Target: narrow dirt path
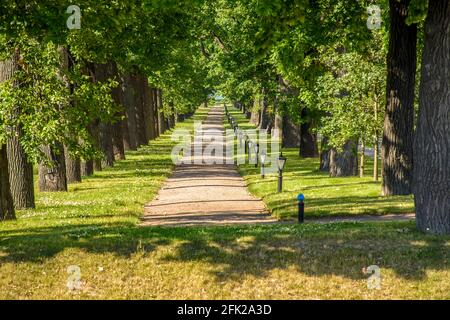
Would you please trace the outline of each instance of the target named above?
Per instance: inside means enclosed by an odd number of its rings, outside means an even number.
[[[248,193],[244,180],[238,173],[234,165],[225,165],[225,155],[215,154],[200,159],[193,153],[193,163],[200,161],[213,160],[214,164],[183,164],[176,167],[172,175],[165,183],[156,198],[145,206],[145,212],[142,221],[142,226],[175,226],[198,225],[220,225],[241,224],[272,223],[277,221],[270,217],[263,202]],[[204,136],[206,140],[219,138],[215,141],[223,141],[224,131],[223,121],[224,117],[223,107],[215,106],[211,110],[203,124]],[[224,150],[225,143],[221,142],[221,146]]]

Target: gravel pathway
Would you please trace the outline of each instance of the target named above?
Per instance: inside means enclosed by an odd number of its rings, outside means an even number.
[[[145,212],[142,222],[142,226],[178,226],[201,225],[223,225],[240,224],[273,223],[277,221],[269,215],[263,202],[249,194],[243,179],[238,173],[235,166],[225,164],[225,155],[214,155],[200,158],[194,155],[191,159],[196,163],[200,161],[213,160],[214,164],[186,164],[177,165],[171,177],[165,183],[156,198],[145,206]],[[214,106],[203,123],[203,127],[205,140],[217,138],[222,142],[224,134],[223,122],[224,116],[223,106]]]

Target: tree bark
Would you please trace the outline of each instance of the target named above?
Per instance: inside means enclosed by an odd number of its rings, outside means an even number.
[[[308,111],[304,108],[301,115],[302,119],[302,123],[300,125],[300,130],[299,134],[300,138],[300,144],[299,153],[300,157],[305,158],[315,158],[319,156],[317,144],[317,135],[310,132],[313,125],[312,120],[308,118]]]
[[[254,104],[254,100],[250,100],[249,104],[246,106],[245,107],[245,115],[247,119],[251,119],[252,113],[252,109]]]
[[[154,116],[153,95],[148,83],[148,79],[146,77],[142,77],[142,87],[143,101],[145,124],[146,138],[147,142],[155,139],[156,135],[155,131]]]
[[[60,143],[56,143],[54,147],[46,146],[42,147],[42,150],[45,156],[50,162],[50,166],[47,166],[45,163],[41,162],[38,167],[39,177],[38,183],[39,187],[39,191],[44,192],[48,192],[67,191],[66,167],[65,162],[64,148]]]
[[[112,97],[115,103],[119,106],[120,110],[117,114],[118,119],[112,124],[112,136],[113,154],[115,160],[125,160],[124,133],[124,122],[127,121],[123,119],[125,112],[124,107],[122,86],[120,82],[122,78],[118,74],[117,67],[114,66],[113,70],[114,70],[117,80],[118,78],[119,83],[118,87],[112,89]]]
[[[158,102],[158,89],[156,88],[152,88],[153,104],[154,123],[155,131],[155,138],[159,136],[159,121]]]
[[[73,158],[69,153],[68,147],[64,147],[65,160],[66,168],[66,173],[67,183],[79,183],[82,181],[81,174],[81,162],[79,158]]]
[[[360,158],[359,169],[359,174],[360,178],[362,178],[364,177],[365,161],[365,145],[364,141],[362,141],[361,146]]]
[[[421,231],[441,235],[450,234],[450,2],[446,0],[434,0],[429,2],[428,15],[425,25],[425,41],[421,76],[420,105],[414,148],[415,163],[414,190],[417,226]]]
[[[148,142],[146,136],[146,131],[145,118],[143,104],[144,104],[143,97],[142,82],[139,74],[136,74],[133,78],[133,86],[134,88],[136,101],[135,102],[135,110],[137,135],[137,145],[139,146],[146,145]]]
[[[390,0],[390,36],[387,63],[388,68],[386,96],[387,100],[382,147],[382,156],[383,160],[382,171],[382,194],[387,196],[394,195],[405,195],[411,193],[413,157],[412,151],[413,145],[414,115],[414,94],[416,67],[416,54],[417,28],[415,24],[408,26],[405,21],[410,0]]]
[[[114,164],[114,155],[112,139],[112,135],[113,129],[110,121],[103,122],[102,120],[99,125],[99,145],[100,149],[103,154],[102,163],[102,167],[112,167]],[[111,64],[100,64],[96,63],[94,66],[95,78],[95,82],[104,82],[112,77],[113,70]]]
[[[100,143],[100,132],[99,125],[100,127],[100,122],[97,118],[97,120],[95,120],[88,126],[88,130],[92,138],[93,143],[96,150],[100,151],[101,150]],[[95,171],[102,171],[102,161],[98,157],[94,157],[96,158],[92,159],[94,172]],[[88,161],[85,163],[88,164]],[[88,169],[90,168],[85,168]],[[88,172],[90,171],[85,171]]]
[[[379,167],[378,163],[379,153],[379,133],[378,129],[375,129],[374,142],[374,152],[373,173],[373,177],[374,181],[378,181],[379,179]],[[378,122],[379,102],[377,100],[374,105],[374,119],[376,124],[378,124]]]
[[[280,136],[281,135],[282,137],[283,129],[283,117],[277,112],[274,117],[273,125],[273,129],[276,130],[278,130]]]
[[[74,158],[69,154],[69,150],[67,146],[63,146],[64,151],[65,163],[65,171],[66,183],[81,183],[81,162],[79,158]],[[60,46],[59,49],[62,60],[61,65],[61,70],[68,71],[73,70],[73,58],[67,46]],[[71,95],[73,94],[75,89],[73,84],[72,84],[64,73],[61,73],[60,77],[65,83],[67,88]],[[75,101],[71,99],[71,106],[74,107],[75,105]]]
[[[283,132],[282,146],[285,148],[298,148],[300,145],[300,127],[299,125],[294,123],[288,115],[284,115],[283,118],[283,127],[282,134]]]
[[[137,129],[136,125],[135,104],[136,102],[134,89],[132,83],[132,77],[128,73],[123,76],[122,89],[124,93],[124,102],[125,112],[127,127],[128,131],[124,135],[124,146],[125,150],[137,150]]]
[[[254,102],[253,106],[251,108],[251,112],[250,121],[253,125],[258,126],[259,126],[261,117],[260,114],[261,100],[260,98],[258,102]]]
[[[379,144],[378,146],[379,140],[378,134],[377,132],[374,141],[374,156],[373,173],[373,177],[374,181],[378,181],[379,179],[379,168],[378,164],[379,152]]]
[[[162,91],[161,89],[157,89],[158,115],[158,123],[159,135],[162,135],[166,130],[166,122],[163,111],[163,102]]]
[[[322,137],[321,145],[320,160],[320,165],[319,170],[323,172],[329,172],[330,170],[330,155],[331,151],[329,146],[328,145],[328,140],[326,137]]]
[[[26,154],[20,142],[23,132],[19,125],[11,129],[13,130],[12,134],[7,141],[7,148],[10,182],[10,186],[15,208],[19,210],[24,209],[35,208],[35,200],[33,178],[33,166],[31,162],[29,162]]]
[[[262,102],[260,112],[259,130],[260,129],[269,129],[269,123],[270,121],[268,111],[268,103],[267,90],[265,87],[262,92],[263,97],[262,98]]]
[[[8,166],[7,149],[6,145],[0,145],[0,221],[7,220],[11,220],[16,218],[14,209],[12,196],[11,194],[9,181]],[[0,66],[0,70],[3,71],[2,66]]]
[[[348,141],[344,146],[342,152],[338,152],[334,147],[330,151],[330,177],[337,177],[354,176],[357,171],[357,144],[353,141]]]
[[[102,167],[113,167],[114,165],[114,154],[112,138],[112,134],[113,128],[111,124],[109,123],[100,123],[99,127],[100,147],[101,150],[103,154],[103,157],[101,163],[102,163]]]
[[[35,207],[35,202],[32,165],[28,160],[27,156],[20,142],[23,135],[23,130],[20,124],[7,128],[9,134],[6,145],[7,149],[9,171],[9,182],[15,209],[27,209]],[[0,62],[0,83],[7,81],[11,78],[18,69],[19,50],[16,50],[9,60]],[[17,118],[20,117],[20,110],[17,106],[13,111],[13,117]]]
[[[90,159],[92,160],[83,161],[81,164],[81,175],[84,176],[92,176],[94,173],[94,160]]]
[[[174,128],[176,123],[175,122],[175,109],[174,104],[171,100],[169,103],[170,112],[172,112],[168,118],[168,128],[170,129]]]

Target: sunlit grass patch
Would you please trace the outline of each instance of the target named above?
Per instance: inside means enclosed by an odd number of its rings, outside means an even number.
[[[265,180],[261,178],[260,167],[256,168],[251,164],[239,165],[239,171],[246,181],[250,192],[256,196],[262,198],[273,215],[282,219],[297,216],[297,194],[302,193],[306,196],[305,207],[306,217],[339,216],[366,215],[365,214],[377,215],[397,213],[414,213],[413,196],[403,196],[381,197],[381,182],[374,182],[372,178],[373,174],[372,169],[373,159],[368,158],[365,167],[365,177],[352,177],[330,178],[327,173],[319,171],[319,159],[303,159],[298,156],[298,149],[282,149],[283,154],[287,159],[283,174],[283,193],[277,193],[277,173],[266,174]],[[233,107],[229,107],[230,112],[243,129],[254,128],[241,112]]]

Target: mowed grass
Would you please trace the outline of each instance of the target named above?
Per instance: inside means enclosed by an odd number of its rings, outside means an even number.
[[[298,156],[298,149],[282,149],[283,154],[287,159],[283,174],[283,193],[277,193],[277,185],[278,177],[277,173],[267,174],[264,180],[260,177],[261,169],[249,164],[239,166],[239,171],[246,181],[250,192],[256,196],[262,198],[273,215],[281,219],[289,219],[297,216],[297,195],[302,192],[305,197],[305,212],[306,218],[363,215],[377,215],[403,213],[414,213],[414,204],[412,196],[381,197],[381,182],[373,182],[373,158],[366,157],[365,172],[365,177],[350,177],[330,178],[328,173],[319,171],[319,159],[303,159]],[[230,112],[239,124],[242,129],[249,129],[253,127],[239,110],[229,106]]]
[[[162,228],[142,228],[121,223],[115,225],[87,224],[29,230],[12,230],[2,233],[2,244],[0,274],[0,299],[239,299],[421,299],[425,298],[450,299],[450,275],[448,263],[450,259],[450,239],[418,234],[411,223],[334,224],[286,225],[232,227]],[[68,276],[67,267],[71,265],[78,265],[81,271],[81,289],[72,291],[66,287]],[[371,265],[378,265],[381,271],[380,290],[367,288],[368,275],[363,270]]]
[[[302,299],[375,299],[396,298],[400,299],[425,298],[450,299],[450,237],[439,237],[417,233],[413,222],[389,223],[281,224],[253,226],[172,228],[152,227],[145,228],[137,226],[145,203],[152,200],[161,184],[172,170],[170,155],[172,143],[168,134],[139,151],[127,154],[127,160],[76,185],[71,186],[68,193],[38,194],[38,209],[18,213],[18,221],[0,223],[0,299]],[[363,270],[372,264],[381,267],[381,285],[379,290],[368,289],[367,282],[369,275]],[[69,290],[66,283],[75,276],[67,272],[68,266],[79,266],[81,289]],[[194,119],[204,119],[206,110],[200,109]],[[192,119],[178,127],[192,128]]]

